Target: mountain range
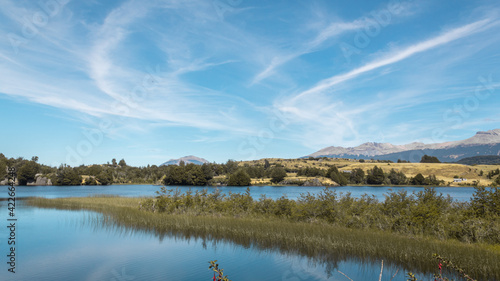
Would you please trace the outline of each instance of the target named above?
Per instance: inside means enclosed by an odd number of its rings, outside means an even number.
[[[179,164],[182,160],[186,164],[193,163],[191,164],[201,165],[205,163],[209,163],[210,162],[205,159],[201,158],[191,155],[183,157],[182,157],[178,159],[171,159],[161,165],[161,166],[168,165],[179,165]]]
[[[418,163],[423,155],[427,155],[436,156],[441,162],[454,162],[464,158],[485,155],[500,155],[500,129],[486,131],[480,131],[470,138],[463,140],[440,143],[426,144],[419,142],[415,142],[403,145],[396,145],[389,143],[385,143],[367,142],[355,147],[346,147],[332,146],[324,148],[307,156],[318,157],[345,158],[364,159],[387,160],[396,161],[399,159]]]

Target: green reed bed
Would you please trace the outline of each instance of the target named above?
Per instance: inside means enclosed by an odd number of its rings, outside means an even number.
[[[497,243],[487,240],[492,239],[482,228],[481,222],[490,221],[489,227],[495,228],[498,222],[487,208],[480,209],[488,214],[480,218],[472,212],[474,204],[441,203],[436,209],[429,203],[429,211],[416,201],[417,196],[397,201],[392,193],[383,203],[368,197],[357,199],[326,192],[317,196],[306,196],[296,201],[283,198],[276,200],[264,198],[255,201],[248,194],[232,194],[225,196],[219,193],[200,192],[183,194],[165,189],[158,198],[141,198],[102,197],[50,199],[35,198],[29,200],[28,204],[39,207],[78,210],[82,209],[100,212],[104,215],[93,223],[111,227],[120,227],[151,232],[160,237],[170,235],[188,238],[194,237],[214,242],[225,240],[242,245],[305,255],[332,268],[344,259],[360,259],[379,263],[382,259],[387,263],[402,266],[406,271],[436,272],[436,263],[432,256],[433,252],[446,257],[462,267],[471,275],[479,279],[500,279],[500,253]],[[457,237],[456,230],[447,230],[445,225],[456,220],[472,221],[470,228],[479,233],[464,239],[449,236],[451,232]],[[423,197],[428,196],[427,201],[442,200],[430,189]],[[431,216],[434,211],[438,213],[437,219]],[[438,226],[431,225],[437,221]],[[464,219],[466,213],[469,217]],[[488,200],[483,200],[486,205]]]

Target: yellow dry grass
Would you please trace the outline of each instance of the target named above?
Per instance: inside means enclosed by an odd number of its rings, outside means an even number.
[[[480,181],[480,185],[491,185],[492,180],[486,178],[486,174],[490,171],[500,168],[500,165],[479,165],[471,166],[459,164],[445,163],[379,163],[376,161],[366,160],[366,163],[361,163],[357,160],[349,159],[321,159],[317,160],[301,159],[292,159],[266,158],[271,165],[280,164],[286,168],[295,169],[310,167],[311,168],[327,169],[333,165],[337,166],[341,171],[345,171],[360,168],[366,172],[376,166],[382,168],[386,174],[392,169],[405,173],[408,177],[412,177],[420,173],[426,177],[432,174],[436,176],[438,180],[444,180],[446,184],[450,183],[451,186],[459,186],[453,182],[455,176],[467,179],[466,183],[470,184],[474,181]],[[265,159],[259,159],[261,160],[243,161],[239,163],[240,167],[246,164],[251,165],[264,165]],[[269,179],[252,179],[252,184],[266,184]],[[295,179],[306,180],[307,178],[303,177],[297,178],[295,173],[289,173],[287,179]],[[483,171],[483,176],[478,176],[481,170]],[[330,179],[325,178],[321,178],[322,181],[327,181]]]

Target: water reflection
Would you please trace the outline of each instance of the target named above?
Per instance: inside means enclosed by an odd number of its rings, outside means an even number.
[[[201,229],[157,229],[153,227],[147,227],[130,224],[114,219],[112,215],[95,214],[86,218],[83,224],[97,231],[104,230],[118,236],[124,236],[141,234],[156,237],[160,243],[166,241],[185,242],[200,245],[204,250],[215,251],[220,248],[226,249],[237,248],[243,253],[237,258],[238,262],[232,267],[233,261],[228,259],[226,264],[220,260],[220,256],[214,254],[210,259],[218,259],[223,268],[237,269],[239,272],[232,272],[231,276],[239,276],[235,280],[256,280],[255,276],[259,276],[257,280],[346,280],[350,278],[354,280],[362,280],[373,279],[379,276],[381,268],[381,259],[366,257],[355,257],[344,251],[339,250],[334,253],[315,248],[300,247],[274,241],[262,240],[217,232],[208,232]],[[403,280],[409,270],[416,271],[415,267],[405,268],[396,262],[385,260],[383,275],[383,280]],[[267,272],[263,266],[269,256],[281,264],[278,275],[272,270]],[[259,260],[249,262],[246,258],[247,252],[258,253]],[[430,275],[419,274],[419,280],[432,280]],[[243,279],[246,276],[254,276],[254,278]]]
[[[373,260],[349,257],[346,253],[339,252],[334,255],[322,252],[289,247],[285,244],[268,243],[247,239],[191,230],[165,230],[135,226],[122,223],[110,216],[87,211],[70,211],[19,206],[18,254],[19,266],[15,276],[8,275],[6,270],[0,271],[0,280],[185,280],[211,280],[211,273],[208,269],[208,261],[217,259],[226,272],[233,281],[244,280],[348,280],[339,270],[354,280],[376,280],[380,271],[380,260]],[[385,260],[383,280],[390,280],[398,267]],[[399,270],[394,280],[404,280],[405,270]],[[5,203],[0,201],[0,208],[5,209]],[[5,213],[1,212],[2,220]]]
[[[112,185],[110,186],[20,186],[16,187],[16,194],[18,198],[25,197],[35,197],[35,196],[47,198],[76,197],[83,197],[102,194],[109,195],[116,195],[126,197],[135,197],[154,196],[156,191],[160,190],[160,186],[150,185]],[[325,187],[278,186],[250,186],[250,193],[253,198],[258,199],[261,194],[265,194],[268,198],[275,199],[285,195],[290,199],[296,199],[303,193],[319,194]],[[395,186],[391,187],[387,186],[344,186],[342,187],[331,187],[331,189],[345,193],[350,192],[353,197],[358,198],[365,194],[372,195],[379,200],[384,200],[384,195],[392,191],[396,192],[401,190],[405,190],[409,193],[421,191],[424,187],[406,186]],[[462,201],[468,201],[474,192],[474,187],[437,187],[436,190],[446,196],[449,195],[455,200]],[[182,192],[189,190],[194,192],[208,189],[210,193],[216,187],[196,186],[171,186],[172,190],[177,188]],[[246,187],[219,187],[222,193],[227,194],[230,192],[235,193],[244,192]],[[8,198],[7,193],[0,193],[0,198]]]

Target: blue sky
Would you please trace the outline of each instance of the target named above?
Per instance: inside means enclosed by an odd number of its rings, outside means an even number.
[[[224,162],[228,159],[244,160],[271,157],[293,158],[306,155],[327,146],[355,146],[368,141],[402,144],[417,141],[429,143],[457,140],[471,137],[476,131],[500,128],[500,4],[496,1],[255,1],[242,0],[174,1],[80,1],[58,0],[20,1],[0,0],[0,116],[4,134],[0,141],[0,151],[9,157],[39,156],[40,162],[54,166],[63,163],[74,165],[100,163],[123,158],[131,165],[159,164],[171,158],[194,155],[216,162]]]

